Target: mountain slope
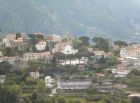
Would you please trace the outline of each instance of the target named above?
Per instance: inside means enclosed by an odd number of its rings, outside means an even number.
[[[47,34],[52,33],[63,34],[67,32],[71,32],[76,35],[83,35],[96,36],[94,35],[100,36],[109,37],[117,39],[121,39],[132,40],[137,38],[139,31],[140,33],[140,16],[139,12],[140,8],[140,2],[137,0],[83,0],[31,0],[1,0],[0,3],[0,28],[2,28],[2,33],[21,32],[25,32],[29,33],[34,32],[44,32]]]

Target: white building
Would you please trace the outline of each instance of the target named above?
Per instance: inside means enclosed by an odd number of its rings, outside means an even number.
[[[86,64],[88,60],[87,58],[81,58],[80,60],[76,58],[75,59],[71,59],[67,60],[69,59],[65,60],[61,60],[60,63],[62,65],[73,65],[82,64]]]
[[[61,86],[56,88],[60,89],[65,90],[74,90],[74,89],[78,90],[82,89],[80,90],[87,89],[91,86],[91,80],[85,80],[87,79],[83,80],[85,79],[81,80],[61,80],[60,85]]]
[[[54,86],[54,79],[50,76],[45,76],[45,86],[49,88],[53,88]]]
[[[121,58],[125,58],[128,57],[128,50],[126,48],[122,48],[120,51],[120,56]]]
[[[73,49],[73,47],[71,45],[67,44],[64,49],[65,50],[61,51],[63,53],[67,55],[71,54],[75,54],[79,52],[78,51],[77,49]]]
[[[113,69],[112,72],[113,73],[115,77],[126,77],[130,71],[130,70],[117,69]]]
[[[46,42],[45,41],[41,41],[39,42],[35,45],[36,49],[40,51],[45,50],[46,46]]]
[[[11,43],[9,39],[5,38],[3,38],[2,41],[3,45],[5,45],[7,47],[11,47]]]
[[[0,75],[0,84],[3,84],[5,82],[6,76],[7,75]]]
[[[35,72],[30,72],[30,76],[34,79],[39,79],[40,75],[41,74],[37,71]]]

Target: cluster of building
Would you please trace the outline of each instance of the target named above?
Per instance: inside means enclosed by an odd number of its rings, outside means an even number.
[[[53,54],[59,52],[60,52],[66,55],[75,54],[79,52],[78,50],[73,48],[73,39],[71,34],[68,34],[67,37],[62,38],[62,36],[53,34],[45,36],[44,34],[40,33],[33,33],[33,35],[39,35],[44,36],[44,39],[43,39],[39,41],[34,45],[36,49],[39,52],[33,52],[32,48],[29,48],[31,41],[31,37],[24,33],[18,33],[14,34],[9,34],[2,38],[1,38],[2,40],[0,44],[2,47],[2,45],[6,47],[12,47],[10,48],[18,47],[20,49],[27,48],[30,50],[27,52],[23,53],[23,56],[21,57],[22,56],[4,57],[1,52],[0,50],[0,62],[4,61],[8,61],[10,64],[14,64],[14,62],[17,62],[24,63],[30,60],[43,59],[47,60],[45,61],[49,61],[53,58]],[[78,58],[74,58],[72,59],[62,60],[60,61],[61,65],[69,65],[86,64],[87,62],[87,58],[82,58],[79,60]],[[94,48],[89,48],[88,50],[89,52],[93,52],[95,55],[95,59],[98,59],[102,57],[102,56],[107,57],[111,56],[111,53],[105,53],[104,51],[94,50],[92,49]],[[49,51],[46,50],[47,46],[49,49]],[[54,43],[53,47],[52,44],[50,43]]]
[[[29,52],[24,52],[22,56],[15,56],[11,57],[3,56],[3,54],[0,50],[0,62],[6,61],[13,65],[27,66],[28,61],[31,60],[44,59],[48,64],[53,58],[53,54],[60,52],[66,55],[75,54],[79,52],[77,49],[73,48],[72,36],[71,35],[67,35],[66,39],[62,39],[62,37],[58,35],[52,34],[53,35],[48,35],[42,40],[38,41],[35,45],[35,47],[38,52],[34,52],[30,49]],[[123,48],[121,48],[120,52],[120,56],[122,59],[121,64],[117,65],[117,67],[112,69],[111,70],[114,77],[125,77],[131,71],[126,68],[131,66],[129,65],[139,65],[140,67],[140,45],[136,44],[138,45],[131,45],[127,47]],[[76,79],[71,79],[67,80],[57,80],[57,89],[64,90],[71,90],[78,89],[80,90],[87,89],[91,86],[95,87],[101,92],[105,92],[105,90],[113,90],[112,81],[102,81],[103,86],[99,86],[100,84],[97,86],[92,84],[92,80],[90,79],[84,79],[80,80]],[[0,41],[0,45],[2,45],[6,47],[10,47],[12,48],[17,47],[20,49],[24,48],[29,46],[31,41],[30,42],[31,38],[29,37],[24,33],[19,33],[21,34],[13,34],[7,35],[3,37],[1,43]],[[62,65],[75,65],[79,64],[78,67],[79,70],[83,70],[88,69],[83,66],[89,62],[87,57],[81,57],[80,59],[78,58],[68,58],[64,60],[60,60],[59,63]],[[46,76],[37,71],[33,71],[35,72],[30,72],[30,77],[36,80],[45,77],[45,86],[49,88],[53,88],[55,84],[55,79],[50,76]],[[88,48],[88,51],[94,53],[93,61],[99,60],[99,59],[103,57],[105,58],[109,58],[113,56],[112,52],[105,53],[104,51],[98,50],[93,50],[93,48]],[[1,74],[0,79],[0,84],[4,83],[6,76]],[[104,74],[99,73],[95,75],[98,77],[103,77],[106,75]],[[44,34],[38,33],[34,33],[34,35],[43,35],[44,37]],[[123,86],[122,84],[118,84],[117,86],[116,84],[116,88]],[[47,46],[50,47],[48,51],[45,50]],[[55,43],[53,47],[51,47],[51,43]]]
[[[140,44],[133,44],[126,47],[122,48],[121,48],[120,52],[120,56],[123,62],[124,61],[126,62],[129,63],[129,68],[131,66],[136,67],[140,67]]]
[[[14,62],[19,61],[26,61],[40,59],[40,58],[42,59],[51,60],[53,56],[52,54],[56,53],[57,52],[61,52],[67,55],[70,54],[75,54],[79,51],[75,49],[73,49],[72,41],[72,37],[70,36],[68,36],[66,41],[62,42],[62,37],[58,35],[52,34],[54,35],[48,35],[44,40],[40,40],[39,42],[35,44],[35,46],[38,52],[34,53],[33,51],[32,53],[32,50],[29,52],[24,53],[22,57],[16,56],[11,57],[7,57],[3,56],[1,50],[0,53],[0,62],[4,61],[8,61],[10,64],[14,64]],[[2,47],[2,45],[6,47],[14,48],[15,47],[21,48],[25,47],[24,48],[29,46],[30,45],[30,41],[31,37],[30,39],[25,33],[22,33],[18,34],[12,34],[6,35],[6,36],[2,38],[1,45]],[[50,42],[52,42],[56,43],[52,49],[48,51],[44,51],[47,45],[48,47]],[[38,35],[44,35],[39,33],[38,33]],[[37,35],[37,33],[33,34],[36,35]]]
[[[45,76],[45,87],[49,88],[53,88],[55,83],[55,80],[50,76]],[[44,74],[40,74],[40,72],[36,71],[34,72],[30,72],[30,77],[35,80],[39,80],[39,79],[44,77]]]
[[[127,47],[123,48],[121,48],[120,53],[120,57],[125,58],[140,58],[140,44],[134,44]]]

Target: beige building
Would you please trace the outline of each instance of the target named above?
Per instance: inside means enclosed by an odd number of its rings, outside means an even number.
[[[20,61],[20,58],[17,56],[13,56],[15,57],[5,57],[4,56],[3,61],[7,61],[8,62],[11,64],[16,64],[14,63]]]
[[[39,79],[40,75],[41,74],[37,71],[35,72],[30,72],[30,76],[34,79]]]
[[[138,44],[134,45],[132,45],[125,48],[121,48],[120,53],[120,57],[123,58],[129,58],[130,57],[135,58],[140,57],[140,45]]]
[[[106,57],[106,53],[103,51],[93,51],[94,55],[95,53],[95,58],[98,59],[99,59],[103,56]]]
[[[43,59],[51,60],[52,58],[52,56],[50,52],[44,52],[42,53],[24,53],[23,56],[23,60],[28,61],[30,60]]]
[[[52,34],[53,35],[48,35],[47,38],[48,41],[55,42],[62,42],[62,39],[60,35]]]
[[[2,44],[6,46],[7,47],[14,47],[18,46],[27,45],[29,37],[28,39],[28,36],[24,33],[20,33],[20,37],[16,38],[16,34],[9,34],[5,36],[6,37],[2,39]]]

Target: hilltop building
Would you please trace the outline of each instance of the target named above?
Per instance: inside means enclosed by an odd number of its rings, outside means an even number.
[[[35,46],[38,51],[46,50],[45,49],[47,44],[46,41],[42,41],[38,42]]]
[[[71,54],[75,54],[79,52],[78,51],[77,49],[73,49],[73,47],[69,44],[67,44],[64,48],[64,50],[60,51],[63,53],[67,55]]]

